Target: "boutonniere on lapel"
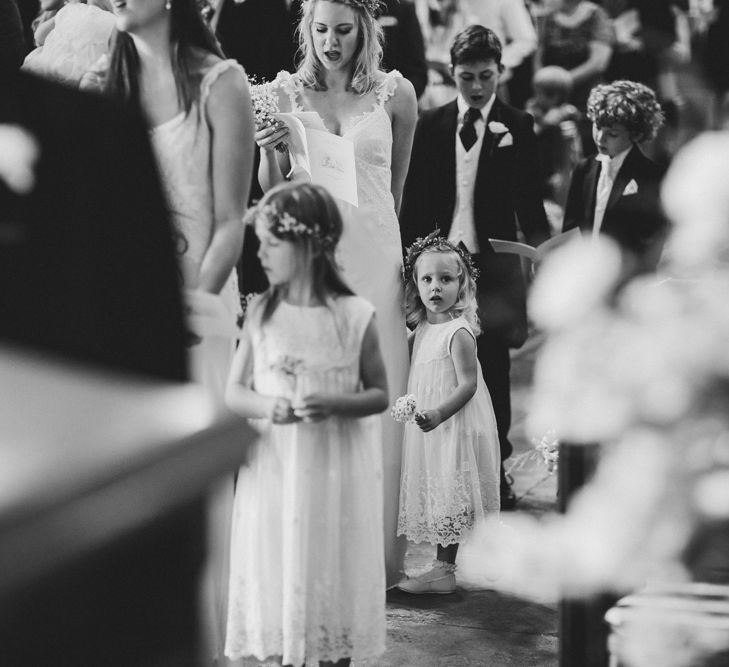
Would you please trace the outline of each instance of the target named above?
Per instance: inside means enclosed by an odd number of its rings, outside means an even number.
[[[499,138],[497,148],[507,147],[513,145],[513,137],[509,131],[508,127],[499,121],[490,121],[488,124],[488,128],[491,133]]]
[[[0,181],[4,181],[8,188],[18,194],[23,195],[28,194],[33,188],[35,184],[34,168],[40,153],[37,142],[34,137],[22,128],[16,125],[0,124]]]
[[[635,180],[631,179],[629,183],[626,186],[622,194],[625,196],[632,195],[638,193],[638,186]]]

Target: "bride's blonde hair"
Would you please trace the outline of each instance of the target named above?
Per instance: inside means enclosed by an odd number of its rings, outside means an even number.
[[[383,31],[375,17],[362,3],[351,0],[325,0],[333,3],[347,6],[352,9],[356,17],[359,37],[358,46],[353,58],[350,88],[357,94],[365,94],[374,89],[377,83],[377,76],[382,58]],[[324,77],[324,69],[315,51],[312,34],[314,9],[318,0],[305,0],[302,5],[301,16],[296,31],[299,44],[297,70],[305,86],[315,90],[325,90]]]

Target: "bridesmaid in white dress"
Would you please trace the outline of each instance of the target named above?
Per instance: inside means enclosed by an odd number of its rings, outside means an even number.
[[[272,87],[277,96],[280,111],[317,111],[329,131],[352,140],[354,144],[359,207],[338,201],[344,222],[344,232],[338,248],[337,257],[347,283],[375,306],[377,327],[387,374],[391,403],[406,391],[408,354],[403,302],[401,241],[397,215],[408,166],[417,114],[417,101],[412,85],[397,72],[384,73],[379,68],[381,57],[381,30],[375,18],[378,2],[374,0],[306,0],[298,28],[301,58],[296,74],[280,73]],[[405,543],[396,533],[402,438],[402,428],[386,413],[382,418],[385,498],[384,503],[385,550],[388,585],[395,585],[402,575]],[[286,141],[288,130],[279,125],[258,129],[255,136],[261,151],[259,182],[265,191],[284,180],[291,170],[288,154],[274,150],[278,144]]]
[[[185,244],[180,268],[193,324],[203,322],[208,326],[195,330],[189,354],[191,377],[206,387],[213,398],[223,404],[226,380],[232,360],[237,313],[240,307],[235,267],[241,252],[244,232],[242,218],[247,206],[254,156],[252,106],[245,72],[235,61],[224,60],[214,37],[200,15],[195,0],[128,0],[114,3],[117,33],[104,76],[106,91],[129,105],[138,106],[149,121],[152,144],[155,150],[173,221]],[[211,498],[208,573],[205,584],[208,655],[202,659],[209,664],[215,655],[222,657],[225,622],[228,544],[233,487],[232,476]]]

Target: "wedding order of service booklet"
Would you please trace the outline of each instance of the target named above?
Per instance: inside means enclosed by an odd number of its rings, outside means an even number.
[[[292,167],[301,167],[310,177],[312,182],[326,187],[333,196],[358,207],[356,170],[355,166],[354,145],[351,141],[328,131],[318,113],[314,112],[275,113],[274,116],[286,125],[289,130],[288,144]]]

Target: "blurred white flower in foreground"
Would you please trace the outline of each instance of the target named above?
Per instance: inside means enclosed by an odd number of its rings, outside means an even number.
[[[634,431],[608,449],[593,482],[576,495],[566,516],[537,519],[518,514],[509,517],[509,527],[486,524],[477,528],[459,555],[459,574],[468,582],[506,591],[530,598],[554,600],[561,596],[572,597],[605,590],[626,591],[644,583],[647,578],[662,575],[673,579],[686,577],[675,561],[687,539],[691,524],[691,508],[682,505],[680,489],[675,487],[677,459],[667,455],[664,440],[649,431]]]
[[[536,361],[527,436],[538,437],[553,427],[561,443],[600,443],[601,458],[594,478],[571,499],[568,514],[537,519],[510,514],[507,528],[502,525],[479,527],[459,554],[459,571],[466,581],[538,599],[586,595],[601,591],[628,592],[656,582],[683,582],[719,572],[725,578],[729,567],[729,360],[729,263],[725,254],[729,246],[729,134],[710,134],[691,143],[676,157],[662,189],[667,211],[675,221],[663,270],[668,279],[646,274],[626,282],[618,250],[608,243],[578,241],[553,250],[539,270],[529,303],[534,321],[546,331],[546,340]],[[654,659],[638,658],[634,665],[689,665],[702,649],[701,641],[688,648],[679,662],[666,640]],[[642,632],[637,632],[636,650],[654,651]]]
[[[538,435],[553,426],[561,441],[592,442],[614,439],[630,425],[637,423],[665,425],[680,419],[694,402],[704,400],[704,394],[715,378],[729,375],[729,312],[725,295],[729,293],[729,274],[719,272],[698,281],[667,280],[659,283],[654,276],[638,277],[615,297],[612,308],[601,302],[583,313],[580,323],[548,337],[535,365],[532,401],[527,428],[530,435]]]
[[[33,136],[18,125],[6,125],[0,124],[0,180],[4,181],[9,188],[19,194],[28,194],[33,188],[35,184],[34,168],[39,156],[39,147]]]
[[[662,185],[661,196],[666,212],[675,225],[666,248],[666,257],[679,270],[698,268],[714,262],[716,258],[729,248],[729,156],[729,132],[705,132],[682,148],[675,157]]]
[[[578,237],[549,253],[539,269],[539,276],[530,293],[529,304],[530,315],[537,325],[549,330],[565,328],[580,322],[584,316],[604,301],[620,277],[622,262],[620,251],[615,243],[602,237],[594,240],[583,237]]]

